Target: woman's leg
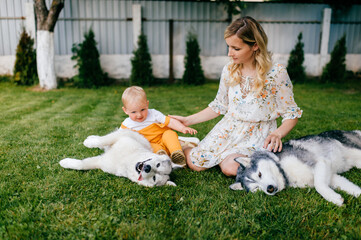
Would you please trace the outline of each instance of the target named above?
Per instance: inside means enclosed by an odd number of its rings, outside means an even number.
[[[219,166],[224,174],[229,177],[236,176],[238,168],[240,165],[238,162],[234,161],[235,158],[240,157],[247,157],[241,154],[232,154],[228,156],[219,164]]]
[[[190,151],[193,149],[190,147],[184,149],[184,153],[186,157],[187,165],[189,168],[195,171],[203,171],[207,169],[208,168],[200,167],[199,167],[193,164],[190,158]]]

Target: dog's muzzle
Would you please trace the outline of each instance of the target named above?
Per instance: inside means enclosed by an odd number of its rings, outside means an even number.
[[[277,193],[278,189],[278,188],[272,185],[268,185],[267,187],[267,191],[269,194],[273,194]]]
[[[146,164],[144,164],[152,159],[148,159],[142,162],[138,162],[135,167],[137,172],[140,173],[144,170],[147,173],[149,173],[151,169],[151,166]]]
[[[142,162],[138,162],[135,167],[135,168],[139,175],[138,181],[144,180],[143,179],[142,174],[143,169],[145,171],[143,172],[149,173],[151,170],[151,166],[145,163],[147,162],[151,160],[152,159],[148,159]]]

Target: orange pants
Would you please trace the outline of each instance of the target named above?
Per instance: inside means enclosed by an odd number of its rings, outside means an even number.
[[[141,134],[149,141],[152,147],[154,152],[156,153],[161,150],[165,150],[167,153],[169,155],[178,150],[182,150],[182,148],[178,139],[178,134],[167,126],[169,123],[170,119],[167,115],[165,123],[163,124],[154,123],[138,131]],[[122,123],[121,128],[126,129],[127,127],[123,124]]]
[[[180,143],[178,139],[178,135],[175,131],[171,130],[166,130],[162,135],[162,137],[156,142],[150,142],[154,152],[156,153],[161,150],[165,150],[167,153],[169,155],[174,152],[178,150],[182,150]]]

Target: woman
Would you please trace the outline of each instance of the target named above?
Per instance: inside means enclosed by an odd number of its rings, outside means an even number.
[[[194,149],[188,148],[184,150],[188,165],[192,170],[201,171],[219,165],[223,173],[228,176],[235,176],[239,165],[234,159],[240,157],[248,157],[254,151],[263,147],[275,152],[282,150],[282,140],[293,128],[302,114],[293,98],[292,85],[285,67],[280,64],[272,64],[270,54],[267,49],[267,43],[268,39],[261,25],[251,17],[244,17],[236,20],[229,25],[224,33],[224,37],[229,49],[228,54],[230,61],[223,69],[218,92],[214,100],[203,110],[195,114],[186,117],[178,116],[171,116],[187,126],[207,121],[215,118],[222,114],[223,118]],[[282,124],[277,128],[276,120],[280,115],[283,119]]]

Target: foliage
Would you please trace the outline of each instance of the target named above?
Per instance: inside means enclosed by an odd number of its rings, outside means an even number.
[[[185,62],[185,70],[182,78],[182,82],[185,84],[192,85],[201,85],[205,83],[205,79],[202,68],[201,64],[200,51],[201,51],[197,40],[197,36],[193,34],[189,33],[187,38],[186,47],[186,54],[184,62]]]
[[[143,33],[139,36],[138,41],[138,48],[132,52],[134,55],[131,60],[132,67],[130,79],[130,85],[149,86],[151,86],[155,84],[155,80],[153,76],[152,69],[152,62],[147,43],[147,39],[145,35]]]
[[[172,172],[171,178],[179,186],[146,188],[123,178],[108,174],[100,170],[81,171],[62,169],[58,162],[67,157],[80,159],[101,154],[102,150],[85,148],[82,143],[88,135],[104,135],[114,130],[126,116],[118,107],[124,87],[114,86],[97,89],[82,89],[66,88],[45,93],[28,91],[26,87],[16,87],[8,83],[0,82],[1,103],[0,108],[0,239],[198,239],[358,239],[361,234],[361,197],[356,198],[337,190],[345,200],[346,207],[338,207],[326,201],[313,189],[308,188],[300,189],[288,188],[274,196],[269,196],[261,192],[253,193],[229,191],[228,186],[234,182],[234,178],[225,177],[217,167],[206,171],[196,172],[189,169],[180,169]],[[319,85],[314,82],[294,85],[295,100],[304,112],[303,116],[285,140],[332,129],[361,129],[361,87],[359,82],[338,84]],[[198,86],[171,85],[170,86],[145,87],[150,103],[165,114],[188,115],[193,114],[206,107],[218,91],[218,81]],[[198,130],[197,138],[203,139],[220,118],[193,126]],[[360,169],[354,169],[342,175],[361,187]]]
[[[10,82],[12,80],[12,76],[8,75],[0,75],[0,82]]]
[[[304,59],[304,53],[303,48],[304,44],[302,42],[302,32],[300,32],[298,36],[298,40],[296,44],[294,49],[291,51],[290,56],[288,60],[288,64],[287,69],[289,76],[293,83],[299,83],[304,82],[306,78],[305,69],[303,65]]]
[[[103,73],[101,67],[99,58],[100,56],[98,51],[96,47],[96,43],[94,33],[91,28],[88,32],[84,34],[84,42],[77,44],[73,44],[72,49],[73,55],[71,59],[77,61],[77,64],[73,67],[78,68],[78,75],[73,78],[74,85],[80,88],[97,88],[101,86],[111,85],[112,81],[107,75],[107,73]]]
[[[27,34],[25,28],[23,28],[18,45],[16,51],[16,58],[13,72],[13,76],[12,81],[18,85],[33,85],[39,83],[37,71],[36,55],[36,51],[34,48],[34,41],[31,36]]]
[[[321,78],[322,83],[323,82],[342,82],[345,80],[346,76],[346,51],[347,53],[346,44],[346,35],[345,35],[337,41],[333,50],[331,53],[331,58],[329,63],[327,63],[323,70]]]

